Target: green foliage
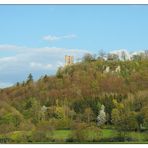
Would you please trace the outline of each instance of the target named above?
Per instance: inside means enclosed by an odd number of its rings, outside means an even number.
[[[35,129],[32,134],[32,141],[37,142],[42,142],[51,141],[52,140],[53,130],[52,124],[51,126],[49,122],[42,121],[44,122],[42,122],[38,123]]]
[[[137,113],[133,111],[128,111],[128,109],[124,104],[120,103],[118,103],[115,101],[114,103],[116,107],[116,109],[115,107],[112,111],[112,123],[116,126],[119,131],[137,130],[138,130],[139,126],[138,128],[137,115]]]
[[[94,58],[91,54],[88,53],[84,55],[83,60],[85,62],[90,62],[95,60],[95,56]]]
[[[101,138],[102,134],[100,129],[97,127],[93,125],[90,125],[90,126],[85,123],[75,123],[73,126],[71,136],[73,140],[73,141],[82,142],[97,141]]]
[[[16,131],[11,133],[10,132],[9,138],[10,138],[12,142],[19,143],[26,143],[30,141],[31,133],[30,132],[22,131]]]
[[[98,59],[88,53],[82,60],[83,61],[73,65],[59,68],[57,72],[56,76],[46,76],[42,77],[37,81],[33,81],[33,77],[30,73],[27,80],[12,87],[3,89],[0,90],[0,132],[5,135],[11,132],[18,131],[18,130],[25,131],[32,130],[30,136],[23,134],[19,140],[19,136],[12,136],[14,140],[18,142],[24,141],[33,141],[35,142],[52,141],[52,133],[53,129],[70,129],[75,122],[78,124],[73,128],[73,138],[77,141],[95,141],[101,137],[101,131],[95,134],[99,134],[98,138],[90,137],[88,133],[92,130],[94,134],[98,129],[96,129],[98,112],[101,108],[102,103],[105,107],[104,113],[105,113],[107,120],[104,126],[109,126],[113,125],[115,129],[122,133],[127,132],[144,131],[148,130],[148,60],[146,56],[136,57],[130,61],[120,61],[114,56],[109,59],[111,60],[103,60],[103,54],[100,54]],[[109,67],[109,71],[106,73],[106,67]],[[120,72],[115,69],[120,66]],[[47,108],[43,111],[43,107]],[[91,124],[95,125],[92,128]]]
[[[30,73],[27,78],[27,79],[26,83],[29,84],[27,83],[33,82],[33,77],[31,73]]]

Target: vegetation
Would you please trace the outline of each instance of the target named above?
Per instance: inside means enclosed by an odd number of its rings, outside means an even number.
[[[88,142],[141,142],[143,143],[148,142],[148,68],[148,55],[136,56],[131,60],[119,60],[117,56],[109,55],[107,60],[103,59],[104,54],[101,52],[101,53],[97,58],[89,54],[85,55],[81,62],[68,66],[59,68],[55,76],[43,76],[38,81],[34,81],[32,74],[29,74],[27,80],[21,83],[17,82],[15,86],[3,89],[0,90],[0,143],[36,143],[77,142],[81,143]]]

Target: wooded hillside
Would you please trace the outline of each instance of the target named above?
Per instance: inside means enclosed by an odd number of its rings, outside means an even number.
[[[140,132],[148,129],[148,58],[136,58],[132,60],[124,61],[113,59],[104,60],[100,58],[94,58],[90,55],[85,55],[81,62],[73,64],[74,65],[59,68],[55,76],[50,76],[46,75],[41,77],[38,81],[34,81],[31,73],[23,83],[16,83],[16,85],[12,87],[3,89],[0,90],[0,134],[4,135],[16,131],[32,131],[31,137],[21,140],[24,141],[50,141],[52,136],[46,135],[46,130],[50,131],[64,129],[73,129],[81,131],[85,127],[101,130],[105,126],[109,126],[113,127],[118,131],[138,131]],[[72,137],[77,141],[88,141],[75,132]]]

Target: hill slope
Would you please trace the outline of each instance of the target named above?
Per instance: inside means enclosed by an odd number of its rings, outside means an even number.
[[[17,85],[9,88],[3,89],[0,92],[0,125],[1,133],[9,132],[19,130],[28,130],[39,127],[37,126],[41,121],[45,121],[51,124],[56,129],[60,129],[71,128],[71,122],[79,122],[92,123],[96,124],[96,120],[102,104],[105,106],[106,121],[109,125],[112,124],[118,129],[125,130],[136,130],[148,127],[148,114],[147,110],[148,104],[148,59],[142,59],[144,60],[121,61],[99,60],[83,61],[70,66],[67,66],[58,70],[56,76],[47,76],[41,77],[38,81],[34,82],[31,76],[23,83],[17,83]],[[122,115],[127,115],[123,117]]]

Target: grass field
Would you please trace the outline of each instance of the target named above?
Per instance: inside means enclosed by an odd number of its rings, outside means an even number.
[[[69,143],[78,144],[76,143],[85,144],[83,143],[88,144],[112,144],[110,143],[115,144],[148,144],[148,140],[146,142],[145,140],[147,136],[147,140],[148,138],[148,133],[144,132],[143,133],[135,132],[129,132],[127,133],[129,137],[130,136],[132,138],[136,139],[136,141],[132,141],[128,142],[129,141],[123,142],[64,142],[64,140],[68,138],[71,133],[71,130],[56,130],[55,132],[54,130],[53,137],[58,140],[56,142],[52,142],[53,143],[60,143],[58,144],[64,143],[71,144]],[[118,134],[116,130],[110,129],[103,129],[102,132],[102,138],[106,139],[116,137]],[[51,143],[51,142],[47,142],[47,143]]]
[[[55,132],[54,130],[53,137],[56,139],[64,139],[68,138],[71,133],[71,130],[56,130]],[[115,130],[106,129],[103,129],[102,132],[103,138],[107,138],[114,137],[118,134],[117,133]],[[91,134],[93,134],[92,132]]]
[[[112,129],[103,129],[101,132],[101,138],[105,140],[106,141],[94,142],[71,142],[74,143],[103,143],[105,144],[110,143],[125,143],[123,144],[130,143],[148,143],[148,132],[128,132],[126,133],[128,137],[132,138],[133,140],[134,138],[134,141],[116,142],[117,141],[109,142],[108,139],[112,138],[116,138],[118,136],[118,132],[116,130]],[[55,130],[53,133],[53,139],[55,139],[55,142],[38,142],[41,143],[72,143],[70,142],[65,142],[67,138],[68,139],[72,133],[72,131],[70,130]],[[29,132],[21,131],[17,131],[12,133],[7,136],[15,141],[17,142],[15,143],[20,143],[21,141],[20,137],[22,137],[21,135],[25,134],[23,133],[31,135],[31,131]],[[88,133],[91,134],[93,134],[93,132]],[[20,140],[20,141],[18,140],[19,138]]]
[[[52,138],[59,139],[63,140],[68,138],[71,133],[71,131],[69,130],[56,130],[57,131],[54,131],[53,136],[54,137]]]
[[[148,133],[146,132],[127,132],[126,134],[127,136],[133,138],[131,139],[135,139],[135,141],[133,142],[129,142],[132,143],[148,143]],[[68,137],[71,133],[71,131],[69,130],[56,130],[53,135],[55,139],[59,139],[58,138],[63,140],[67,138],[68,138]],[[116,130],[110,129],[103,129],[102,132],[102,138],[105,139],[113,138],[118,136],[118,132]],[[92,132],[91,134],[93,134]],[[127,143],[129,143],[128,141]]]
[[[140,142],[141,144],[141,142],[144,143],[148,143],[148,133],[146,132],[140,132],[142,133],[138,132],[127,132],[126,135],[127,133],[128,137],[130,137],[136,140],[134,141],[138,143]],[[56,130],[55,132],[54,130],[53,137],[56,139],[58,139],[63,141],[68,138],[71,133],[71,131],[69,130]],[[116,130],[110,129],[103,129],[102,132],[102,138],[104,139],[113,138],[117,136],[118,136],[118,134]],[[147,139],[147,141],[144,140]],[[92,132],[91,134],[93,134]]]

